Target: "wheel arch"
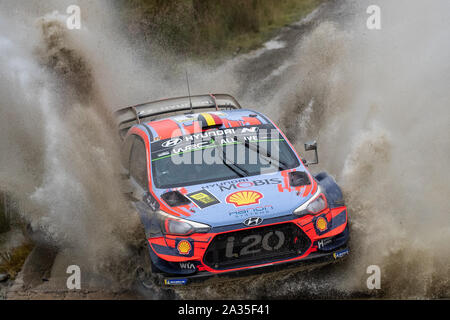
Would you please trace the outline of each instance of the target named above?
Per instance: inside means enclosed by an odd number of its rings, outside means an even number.
[[[326,172],[321,172],[313,176],[317,181],[324,191],[330,208],[340,207],[345,205],[344,197],[341,189],[338,185],[335,180],[331,175]]]

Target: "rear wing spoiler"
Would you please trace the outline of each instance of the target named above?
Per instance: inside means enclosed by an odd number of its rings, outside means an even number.
[[[121,136],[125,135],[128,129],[134,125],[141,123],[143,119],[150,121],[156,120],[156,119],[191,111],[191,105],[190,101],[192,101],[192,111],[204,111],[234,109],[241,109],[240,105],[235,98],[227,94],[211,94],[207,95],[201,95],[172,98],[168,99],[144,103],[120,109],[114,113],[119,129]]]

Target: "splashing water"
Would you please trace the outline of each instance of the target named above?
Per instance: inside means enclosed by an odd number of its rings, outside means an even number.
[[[448,87],[450,83],[449,3],[445,1],[426,2],[420,1],[377,1],[382,10],[382,30],[370,32],[366,27],[366,8],[373,3],[366,1],[347,1],[342,6],[350,15],[347,21],[323,21],[299,43],[288,69],[281,78],[282,83],[277,93],[267,100],[266,106],[280,106],[264,110],[283,128],[298,150],[302,150],[302,142],[318,139],[321,167],[334,175],[344,191],[350,215],[351,234],[349,259],[338,265],[281,277],[263,276],[251,279],[248,283],[208,288],[198,294],[209,297],[262,298],[272,297],[291,298],[379,297],[390,298],[441,298],[450,296],[450,218],[450,203],[448,199],[450,175],[447,162],[450,157],[450,143],[448,137],[450,120]],[[367,289],[367,267],[377,265],[381,270],[381,290]]]
[[[450,143],[448,137],[450,122],[448,86],[450,82],[448,57],[450,53],[449,32],[450,23],[448,2],[442,1],[427,3],[420,1],[378,1],[384,15],[382,29],[378,31],[368,31],[365,27],[365,10],[371,2],[348,1],[348,5],[356,13],[352,22],[343,27],[327,22],[318,26],[300,45],[299,54],[297,90],[293,90],[292,104],[283,108],[283,120],[293,140],[317,138],[320,146],[321,166],[333,174],[343,188],[350,211],[352,253],[346,269],[339,268],[329,276],[342,279],[327,290],[337,289],[345,294],[356,291],[368,292],[366,285],[366,268],[370,265],[379,265],[382,273],[381,291],[369,293],[389,297],[414,298],[448,297],[450,293],[450,248],[447,243],[450,238],[450,202],[445,195],[450,193],[448,182],[450,178],[447,162],[450,156]],[[305,106],[313,97],[314,103],[312,114]],[[287,120],[298,114],[298,121]],[[294,133],[301,131],[304,135],[300,137]],[[302,121],[306,114],[308,122]]]
[[[37,18],[25,16],[26,28],[16,27],[17,20],[10,21],[7,17],[1,16],[2,31],[0,35],[2,76],[0,86],[2,100],[0,104],[2,133],[0,143],[2,156],[0,160],[0,188],[8,191],[23,204],[23,215],[34,231],[39,231],[45,234],[44,242],[54,244],[61,250],[70,250],[72,254],[83,258],[75,263],[81,265],[95,273],[107,274],[111,265],[124,263],[131,253],[129,249],[135,239],[134,232],[139,223],[121,194],[119,177],[119,153],[108,110],[102,96],[93,67],[84,57],[82,49],[73,43],[65,27],[65,17],[56,13]]]

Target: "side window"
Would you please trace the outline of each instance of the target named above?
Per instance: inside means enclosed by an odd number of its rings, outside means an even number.
[[[130,162],[129,164],[130,158],[131,148],[133,144],[133,142],[137,139],[135,135],[129,135],[123,143],[121,149],[121,162],[123,167],[127,170],[129,170],[130,166]]]
[[[130,174],[136,181],[139,184],[146,190],[148,190],[147,162],[145,144],[141,139],[136,137],[133,144],[131,152],[130,161]]]

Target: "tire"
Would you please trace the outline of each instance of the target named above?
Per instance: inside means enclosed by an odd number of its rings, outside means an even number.
[[[156,300],[162,300],[160,299],[171,300],[176,299],[177,295],[173,289],[163,287],[163,276],[159,273],[153,272],[157,270],[153,264],[149,254],[149,246],[147,241],[145,239],[145,243],[142,244],[138,250],[139,252],[138,257],[139,261],[138,266],[136,269],[136,287],[137,291],[141,293],[145,298]]]

